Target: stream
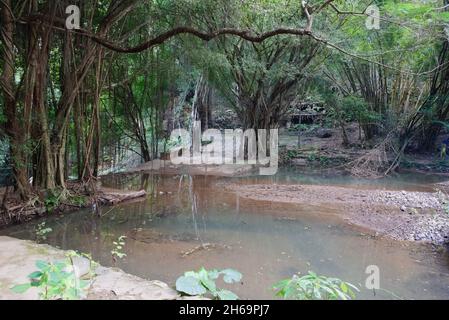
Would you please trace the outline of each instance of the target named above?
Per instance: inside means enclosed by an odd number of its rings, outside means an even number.
[[[103,208],[101,218],[88,209],[45,218],[46,226],[52,229],[45,242],[62,249],[72,249],[91,254],[95,260],[106,266],[114,266],[111,256],[112,242],[122,235],[126,235],[125,258],[117,262],[116,266],[129,273],[151,280],[160,280],[172,285],[185,271],[196,270],[203,266],[208,269],[234,268],[243,274],[242,283],[230,285],[218,284],[233,291],[243,299],[274,299],[272,285],[299,272],[303,274],[311,270],[321,275],[336,277],[351,283],[362,289],[356,296],[363,299],[449,299],[449,259],[447,251],[428,245],[373,238],[359,228],[350,225],[332,213],[335,208],[314,206],[274,203],[240,198],[238,194],[223,190],[219,182],[228,181],[238,183],[321,184],[392,190],[431,191],[435,189],[434,183],[442,181],[442,177],[408,175],[376,181],[367,181],[346,177],[305,176],[295,172],[285,170],[272,177],[221,178],[207,177],[144,175],[139,174],[109,176],[102,179],[103,186],[132,190],[146,189],[149,196],[144,200]],[[1,230],[0,234],[34,241],[36,225],[44,220],[37,220],[30,223]],[[380,290],[373,291],[365,288],[366,268],[374,264],[380,268]]]

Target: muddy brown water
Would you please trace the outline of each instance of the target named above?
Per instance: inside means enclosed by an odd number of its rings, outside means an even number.
[[[291,205],[243,199],[233,192],[224,191],[220,184],[227,181],[243,183],[296,183],[347,185],[369,188],[418,191],[431,191],[441,179],[432,176],[420,177],[412,176],[374,182],[342,177],[303,176],[291,171],[284,171],[273,177],[226,178],[144,175],[112,176],[102,179],[105,186],[133,190],[145,189],[150,193],[146,199],[102,210],[102,217],[93,214],[92,210],[82,210],[75,213],[49,217],[45,221],[47,226],[53,229],[45,242],[63,249],[73,249],[92,254],[94,259],[107,266],[113,265],[111,257],[112,242],[122,235],[127,235],[125,250],[127,257],[116,264],[125,271],[151,280],[161,280],[173,285],[178,277],[186,271],[198,269],[203,266],[208,269],[233,268],[244,274],[242,283],[229,286],[222,285],[238,294],[243,299],[273,299],[272,285],[278,281],[299,272],[306,273],[310,270],[320,274],[340,278],[361,288],[358,299],[449,299],[449,260],[447,251],[424,245],[371,238],[368,233],[339,219],[333,213],[336,208],[319,206]],[[35,239],[35,227],[42,220],[2,230],[0,234],[26,239]],[[380,267],[380,282],[382,290],[374,292],[365,288],[366,269],[370,264]]]

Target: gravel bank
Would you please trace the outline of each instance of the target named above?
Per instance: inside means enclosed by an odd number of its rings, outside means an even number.
[[[321,205],[334,208],[334,213],[354,224],[375,231],[375,236],[387,236],[399,240],[427,242],[439,245],[449,242],[449,215],[446,211],[447,205],[442,197],[441,193],[373,190],[365,190],[343,187],[304,185],[248,185],[228,184],[224,186],[227,190],[238,193],[240,197],[263,201],[313,205],[317,206]]]

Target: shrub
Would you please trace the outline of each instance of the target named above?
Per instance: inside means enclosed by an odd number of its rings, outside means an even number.
[[[320,276],[310,271],[309,274],[301,277],[300,274],[294,276],[290,279],[283,280],[276,284],[273,288],[276,292],[276,296],[286,299],[301,300],[350,300],[355,298],[354,290],[359,292],[358,288],[351,284],[336,278],[329,278],[324,276]]]

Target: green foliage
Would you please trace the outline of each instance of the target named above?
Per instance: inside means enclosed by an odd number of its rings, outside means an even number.
[[[87,197],[82,195],[72,195],[74,196],[70,196],[69,199],[68,199],[71,204],[81,207],[85,206],[87,202]]]
[[[276,292],[276,296],[286,299],[301,300],[348,300],[355,299],[355,295],[353,290],[358,291],[358,288],[351,284],[336,278],[329,278],[324,276],[320,276],[310,271],[309,274],[301,277],[300,274],[294,276],[290,279],[283,280],[276,284],[273,288]]]
[[[38,224],[36,228],[35,227],[35,232],[36,242],[38,242],[38,243],[46,240],[47,239],[47,235],[53,231],[52,228],[46,227],[46,222],[41,222],[43,223]]]
[[[127,255],[123,252],[126,241],[125,243],[126,236],[122,235],[117,240],[113,242],[113,249],[111,250],[111,254],[114,262],[118,261],[116,260],[118,259],[122,259],[126,257]]]
[[[178,139],[165,139],[164,143],[167,150],[169,150],[173,149],[182,145],[182,142],[181,137],[176,138]]]
[[[343,98],[341,102],[341,110],[344,114],[347,121],[357,121],[361,124],[375,123],[380,121],[380,117],[378,113],[369,109],[368,105],[365,100],[357,96],[351,95]]]
[[[329,157],[315,153],[310,153],[307,159],[310,162],[318,162],[321,166],[325,166],[330,164],[331,160]]]
[[[314,124],[310,124],[312,125],[302,123],[300,124],[296,124],[291,126],[288,130],[291,132],[298,132],[298,131],[308,134],[306,133],[312,132],[317,129],[320,128],[320,125]]]
[[[47,210],[47,212],[51,212],[55,209],[60,205],[61,197],[62,193],[56,190],[49,190],[48,194],[44,201],[44,204]]]
[[[289,160],[293,159],[298,158],[298,157],[300,154],[299,150],[287,150],[286,158]]]
[[[43,300],[76,300],[85,297],[87,287],[89,282],[81,279],[75,274],[73,262],[73,253],[67,253],[67,260],[54,262],[36,261],[36,266],[38,270],[28,275],[29,283],[21,284],[15,286],[10,289],[14,292],[20,294],[24,293],[33,287],[39,289],[39,298]]]
[[[218,300],[237,300],[238,296],[231,291],[217,288],[215,281],[221,276],[223,276],[223,282],[230,284],[241,281],[242,274],[235,270],[231,269],[227,269],[219,271],[217,270],[211,270],[209,271],[202,267],[198,272],[190,271],[185,273],[184,276],[179,277],[176,282],[176,291],[192,296],[202,296],[209,295]]]
[[[428,96],[433,82],[447,78],[436,65],[442,47],[447,43],[449,10],[442,10],[443,0],[405,1],[392,0],[374,1],[380,6],[382,18],[380,31],[365,28],[366,15],[361,14],[372,1],[333,1],[331,9],[329,1],[311,0],[306,3],[313,8],[312,36],[279,35],[267,38],[261,43],[252,43],[233,35],[221,36],[206,42],[191,35],[179,35],[137,54],[110,54],[105,51],[91,59],[83,59],[92,46],[82,44],[83,34],[66,39],[63,33],[51,32],[52,43],[43,55],[30,54],[33,42],[44,38],[46,30],[40,29],[35,37],[24,28],[19,28],[14,38],[15,59],[12,84],[16,89],[15,112],[5,112],[5,97],[0,97],[0,124],[16,123],[17,132],[13,134],[6,130],[0,147],[5,153],[16,150],[8,159],[9,165],[27,172],[35,171],[33,185],[39,188],[63,184],[55,178],[65,170],[64,165],[70,163],[69,177],[92,173],[129,160],[126,152],[133,151],[148,160],[157,156],[169,130],[184,123],[171,121],[180,114],[189,114],[195,102],[190,94],[199,78],[207,82],[207,90],[219,104],[235,110],[244,127],[276,126],[292,102],[304,100],[312,89],[317,96],[328,93],[322,88],[314,88],[316,80],[328,82],[321,87],[332,87],[326,104],[335,111],[325,115],[327,120],[338,121],[343,130],[347,121],[358,121],[364,128],[365,138],[370,139],[391,130],[393,121],[407,119],[420,107],[421,100],[432,101]],[[94,6],[84,5],[83,14],[89,18],[89,29],[96,32],[108,25],[108,39],[125,47],[135,47],[175,27],[183,25],[205,32],[212,32],[221,28],[233,28],[259,34],[281,28],[300,29],[306,27],[306,15],[299,0],[178,0],[134,1],[131,9],[126,6],[132,2],[103,0]],[[27,65],[43,64],[42,82],[36,95],[42,97],[42,108],[26,107],[28,99],[27,88],[32,87],[36,75],[30,74]],[[55,1],[38,1],[38,6],[33,9],[37,15],[59,10]],[[435,106],[431,119],[446,116],[447,98],[430,103]],[[47,159],[46,151],[62,150],[62,141],[66,141],[66,159]],[[58,194],[51,194],[44,200],[48,211],[52,211],[61,203]],[[14,19],[20,21],[29,13],[22,4],[12,7]],[[53,161],[57,172],[46,175],[45,161]],[[97,82],[98,73],[107,67],[109,72],[103,74],[104,81]],[[31,121],[36,121],[41,130],[31,130]],[[11,141],[14,145],[9,146],[8,137],[24,137]],[[338,14],[336,8],[343,12],[356,12],[360,14]],[[438,86],[443,93],[449,91],[443,86]],[[48,135],[49,144],[41,138]],[[421,123],[416,116],[414,123]]]

